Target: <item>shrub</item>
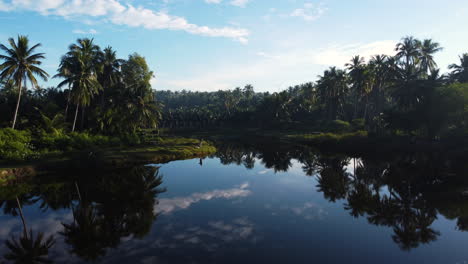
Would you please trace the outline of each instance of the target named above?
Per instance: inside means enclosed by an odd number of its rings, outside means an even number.
[[[93,135],[86,133],[79,133],[75,132],[67,134],[53,134],[49,133],[41,132],[38,138],[34,143],[38,148],[43,150],[62,151],[68,151],[88,149],[93,148],[96,146],[105,146],[118,145],[119,141],[118,139],[100,135]]]
[[[23,160],[27,159],[34,154],[33,148],[31,144],[31,135],[29,131],[22,131],[16,130],[9,128],[0,129],[0,159],[9,160]]]
[[[351,130],[351,126],[349,122],[344,121],[340,120],[336,120],[329,122],[326,126],[326,130],[330,132],[337,133],[341,133],[348,132]]]
[[[361,118],[359,119],[354,119],[351,121],[352,129],[355,131],[361,130],[365,130],[365,120]]]

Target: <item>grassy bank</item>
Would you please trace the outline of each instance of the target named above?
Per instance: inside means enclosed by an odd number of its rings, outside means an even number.
[[[163,163],[175,160],[187,159],[207,156],[216,152],[214,145],[207,141],[201,141],[197,139],[193,139],[180,137],[159,137],[154,141],[131,145],[115,144],[111,144],[107,145],[103,144],[87,145],[83,148],[70,151],[63,151],[47,152],[40,155],[36,155],[32,158],[24,160],[4,160],[0,161],[0,176],[0,181],[11,178],[11,175],[17,175],[18,168],[55,167],[64,167],[101,166],[113,166],[122,167],[152,163]]]
[[[201,158],[216,152],[216,148],[209,142],[196,139],[177,137],[162,137],[159,141],[149,145],[132,147],[120,149],[108,149],[99,154],[106,163],[110,163],[115,166],[124,166],[131,164],[164,163],[175,160],[179,160],[195,158]]]

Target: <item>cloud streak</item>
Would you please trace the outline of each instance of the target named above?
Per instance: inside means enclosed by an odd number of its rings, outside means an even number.
[[[248,42],[249,31],[243,28],[227,27],[214,27],[202,26],[190,23],[184,17],[174,16],[170,15],[164,11],[155,11],[139,6],[136,7],[130,4],[125,5],[117,0],[68,0],[16,0],[6,1],[0,0],[0,11],[9,12],[17,10],[23,10],[37,12],[44,16],[53,15],[63,17],[68,19],[72,18],[89,17],[118,25],[122,25],[130,27],[140,27],[152,30],[159,30],[163,29],[170,30],[184,31],[191,34],[212,37],[223,37],[232,39],[244,44]]]
[[[289,15],[292,17],[299,17],[305,20],[306,21],[314,21],[321,17],[327,10],[323,5],[324,4],[320,4],[316,5],[311,3],[305,3],[303,7],[301,8],[296,9]]]
[[[249,196],[252,191],[248,190],[249,184],[245,183],[238,187],[230,189],[220,190],[214,190],[209,192],[201,193],[195,193],[189,196],[184,197],[166,198],[159,200],[159,204],[155,206],[155,212],[160,212],[163,214],[169,214],[177,210],[187,209],[193,204],[197,203],[201,201],[206,201],[214,199],[222,198],[227,199],[231,199]]]

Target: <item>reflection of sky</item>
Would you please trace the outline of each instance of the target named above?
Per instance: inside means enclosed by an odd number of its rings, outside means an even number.
[[[226,199],[232,199],[241,197],[245,197],[251,194],[251,191],[248,190],[249,184],[247,183],[243,183],[238,187],[229,189],[219,190],[215,190],[203,193],[193,193],[192,195],[184,197],[164,198],[160,199],[158,204],[155,207],[155,213],[161,212],[164,214],[168,214],[175,210],[186,209],[195,203],[202,201],[208,201],[213,199],[217,199],[221,198]]]

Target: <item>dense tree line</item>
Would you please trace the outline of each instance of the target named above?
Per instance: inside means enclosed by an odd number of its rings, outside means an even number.
[[[432,139],[442,135],[464,134],[467,128],[468,82],[468,53],[461,55],[459,63],[450,65],[449,73],[441,75],[433,56],[442,50],[439,44],[430,39],[420,40],[410,37],[403,38],[395,47],[396,56],[376,55],[366,61],[360,56],[353,57],[343,68],[331,67],[318,77],[317,81],[294,86],[280,92],[255,93],[252,84],[226,91],[204,92],[180,91],[154,91],[150,84],[153,73],[142,56],[134,53],[125,60],[118,58],[115,51],[110,47],[102,49],[90,39],[78,39],[61,59],[60,66],[53,78],[59,78],[60,82],[57,87],[43,89],[38,86],[37,76],[45,80],[50,76],[39,67],[45,55],[36,51],[41,44],[29,45],[27,37],[19,36],[17,40],[9,39],[9,47],[1,44],[0,89],[0,107],[1,113],[0,124],[25,129],[39,128],[47,132],[74,131],[86,130],[109,135],[133,133],[142,128],[154,128],[158,126],[170,129],[187,128],[191,129],[238,128],[301,129],[319,131],[329,130],[336,125],[345,128],[351,124],[354,128],[377,134],[399,134],[416,135]]]
[[[464,132],[467,127],[467,114],[465,107],[468,103],[468,54],[460,55],[460,63],[449,65],[450,72],[441,76],[433,55],[442,50],[439,44],[430,39],[420,40],[410,37],[405,37],[395,46],[396,56],[379,55],[373,56],[366,62],[362,56],[355,56],[341,69],[334,67],[325,70],[315,83],[307,83],[295,86],[278,93],[255,93],[251,85],[228,91],[206,92],[185,92],[157,91],[157,97],[163,106],[163,126],[171,128],[188,128],[231,126],[270,128],[312,128],[322,131],[337,120],[365,125],[365,129],[374,133],[399,133],[414,134],[430,138],[451,132]]]
[[[159,109],[156,104],[150,81],[154,74],[149,68],[144,57],[136,53],[129,55],[126,60],[118,58],[115,50],[110,47],[102,49],[94,43],[93,39],[79,39],[74,43],[70,45],[66,54],[62,56],[59,68],[53,77],[61,80],[57,86],[45,89],[40,87],[36,78],[39,77],[46,81],[51,76],[39,67],[46,55],[35,51],[40,48],[40,44],[30,45],[28,38],[24,36],[19,36],[16,40],[11,37],[8,42],[8,46],[1,44],[0,67],[0,123],[4,127],[10,126],[16,128],[33,130],[38,129],[48,132],[54,131],[58,133],[88,130],[103,134],[119,135],[136,132],[140,128],[156,128],[159,118]]]

